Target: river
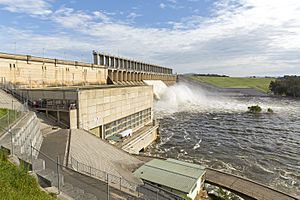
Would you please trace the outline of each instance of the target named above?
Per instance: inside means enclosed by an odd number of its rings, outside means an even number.
[[[300,101],[295,99],[268,97],[249,97],[241,95],[216,93],[208,92],[198,87],[184,83],[167,88],[160,96],[160,100],[155,102],[155,115],[159,121],[161,126],[160,130],[161,138],[158,142],[153,144],[144,154],[155,156],[171,157],[182,160],[191,161],[203,165],[242,176],[273,187],[293,195],[300,195]],[[253,114],[247,112],[247,106],[259,104],[263,109],[263,113]],[[271,108],[275,113],[267,113],[267,108]]]

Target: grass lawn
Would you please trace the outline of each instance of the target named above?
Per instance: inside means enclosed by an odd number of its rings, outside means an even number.
[[[1,151],[0,160],[0,199],[4,198],[8,200],[20,200],[18,199],[27,200],[54,200],[54,198],[45,192],[40,189],[38,184],[36,180],[31,176],[28,173],[24,168],[16,166],[8,161]]]
[[[198,81],[207,83],[221,88],[253,88],[266,93],[269,91],[269,85],[272,80],[275,80],[272,78],[254,78],[234,77],[219,77],[199,76],[191,76],[192,79]]]
[[[8,109],[0,108],[0,118],[6,114],[8,113]]]

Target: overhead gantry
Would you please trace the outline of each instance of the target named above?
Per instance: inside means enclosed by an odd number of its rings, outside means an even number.
[[[93,51],[94,60],[94,64],[99,65],[106,66],[108,69],[108,79],[114,84],[137,84],[142,83],[143,80],[160,80],[164,82],[168,85],[171,85],[175,83],[177,79],[177,76],[173,74],[173,70],[170,68],[163,67],[155,65],[128,59],[105,54]]]

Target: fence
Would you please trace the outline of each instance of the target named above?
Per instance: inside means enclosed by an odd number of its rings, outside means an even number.
[[[71,168],[78,172],[85,174],[89,176],[94,177],[98,179],[108,183],[111,186],[122,191],[131,193],[136,195],[142,199],[151,200],[184,200],[184,198],[183,198],[178,195],[171,192],[150,184],[139,184],[131,182],[127,180],[122,177],[116,176],[111,174],[95,168],[87,165],[78,161],[74,158],[70,156],[69,167]]]
[[[0,117],[0,137],[5,131],[5,129],[9,129],[9,128],[24,112],[28,111],[26,103],[22,104],[14,100],[10,101],[12,102],[2,101],[0,101],[0,107],[3,107],[0,110],[0,112],[4,113],[3,116]]]
[[[78,161],[75,158],[71,157],[70,158],[69,167],[70,167],[76,171],[80,172],[85,174],[96,178],[105,182],[107,182],[112,186],[122,191],[125,190],[128,192],[129,191],[132,193],[136,193],[139,185],[136,183],[131,182],[121,177],[117,176],[111,174],[95,168],[87,165]]]

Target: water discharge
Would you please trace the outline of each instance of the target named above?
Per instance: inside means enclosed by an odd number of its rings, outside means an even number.
[[[294,195],[300,195],[300,100],[283,98],[265,97],[248,97],[240,95],[230,95],[217,92],[210,92],[203,89],[201,87],[184,83],[180,83],[170,87],[164,87],[159,94],[159,100],[155,102],[155,114],[159,119],[161,126],[161,140],[150,148],[146,154],[164,156],[201,163],[200,164],[243,176],[274,187]],[[273,115],[266,112],[256,115],[247,112],[247,106],[259,104],[265,112],[270,106],[274,111]]]

